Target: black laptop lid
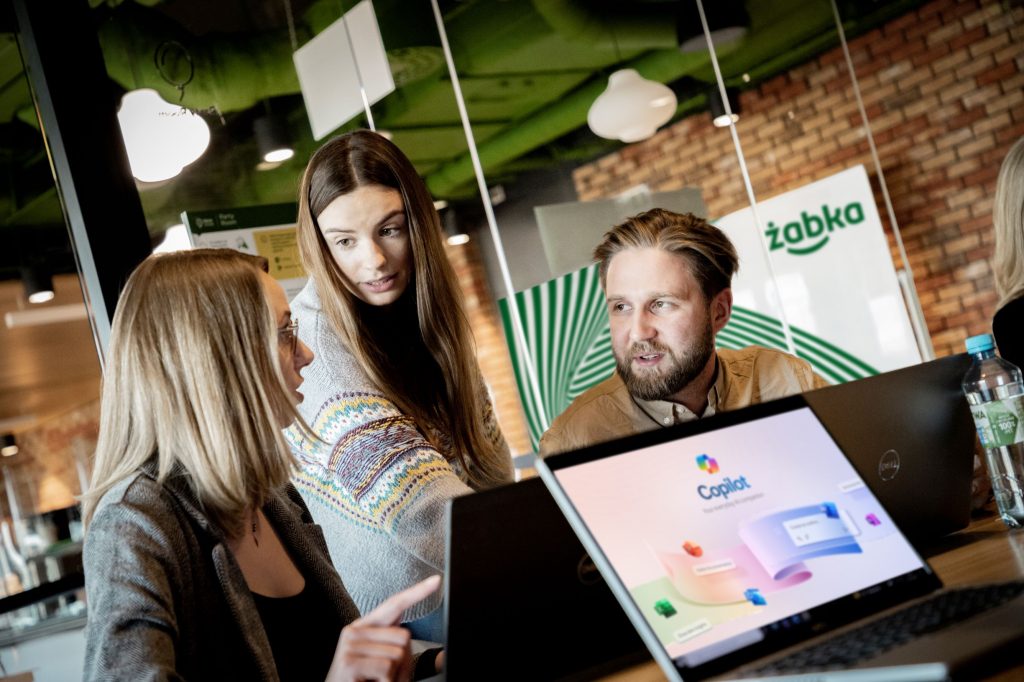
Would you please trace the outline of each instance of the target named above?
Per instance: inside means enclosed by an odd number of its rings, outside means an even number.
[[[583,678],[648,658],[647,650],[542,482],[537,478],[454,499],[450,502],[445,596],[447,642],[445,679],[450,680],[547,680]]]
[[[965,353],[810,392],[804,396],[867,484],[877,496],[905,534],[916,543],[933,539],[965,527],[969,523],[975,435],[972,417],[960,386],[972,359]]]
[[[704,678],[939,587],[938,581],[895,524],[803,398],[796,396],[549,458],[537,463],[540,473],[651,650],[666,670],[678,668],[687,680]]]

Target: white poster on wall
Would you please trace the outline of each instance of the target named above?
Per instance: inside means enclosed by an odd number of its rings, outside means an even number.
[[[922,361],[865,168],[858,166],[758,203],[758,212],[764,232],[759,234],[750,208],[738,211],[713,221],[733,240],[740,257],[740,269],[733,282],[734,305],[778,318],[778,299],[794,333],[824,340],[881,373]],[[772,274],[764,254],[763,239],[771,259]]]

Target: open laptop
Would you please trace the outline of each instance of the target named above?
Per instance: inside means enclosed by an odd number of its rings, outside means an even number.
[[[538,471],[650,651],[670,680],[747,677],[798,680],[943,680],[961,673],[982,658],[990,665],[1004,655],[1015,661],[1024,638],[1024,582],[948,591],[906,538],[801,395],[539,460]],[[888,611],[897,606],[907,607],[894,617]]]
[[[969,523],[975,436],[973,420],[960,384],[971,363],[971,357],[964,353],[805,393],[805,397],[861,476],[911,541],[920,544],[963,528]]]
[[[447,642],[445,679],[454,682],[461,680],[552,680],[587,679],[649,658],[646,648],[540,479],[533,479],[457,498],[449,501],[445,599]]]

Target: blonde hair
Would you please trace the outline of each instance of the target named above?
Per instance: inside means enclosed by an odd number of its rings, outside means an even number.
[[[302,262],[316,286],[325,315],[338,336],[373,383],[408,416],[446,457],[458,459],[472,487],[490,486],[506,480],[498,464],[497,445],[487,438],[482,425],[483,399],[471,330],[464,312],[459,284],[443,247],[440,220],[428,190],[411,163],[396,145],[372,131],[360,130],[336,137],[321,146],[311,157],[302,179],[299,204],[298,241]],[[438,405],[419,404],[387,370],[391,360],[373,343],[368,324],[358,313],[357,300],[341,273],[315,220],[335,199],[366,185],[394,189],[401,195],[407,219],[413,261],[418,329],[409,331],[419,334],[439,368],[444,384],[437,393]],[[435,440],[434,428],[450,436],[453,452],[448,452]]]
[[[607,272],[612,258],[618,253],[627,249],[656,248],[683,256],[689,262],[692,273],[700,285],[705,298],[709,300],[722,290],[731,286],[731,278],[738,269],[738,256],[732,243],[722,231],[705,220],[692,214],[679,214],[658,207],[631,217],[606,233],[594,252],[594,257],[599,263],[600,283],[605,287]]]
[[[1000,307],[1009,301],[1024,295],[1024,136],[1013,145],[1003,161],[997,180],[992,212],[995,237],[994,255],[992,261],[996,287],[1001,298]]]
[[[156,456],[160,482],[180,465],[205,511],[229,537],[237,536],[246,511],[264,504],[271,492],[288,482],[294,462],[281,433],[281,422],[293,417],[302,424],[281,374],[277,328],[258,273],[266,267],[266,260],[227,249],[201,249],[148,257],[131,275],[121,295],[113,321],[107,365],[102,387],[100,429],[90,490],[84,497],[84,518],[88,524],[102,495]]]

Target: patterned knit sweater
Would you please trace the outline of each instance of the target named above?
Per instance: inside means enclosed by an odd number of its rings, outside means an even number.
[[[311,280],[291,303],[293,317],[299,320],[300,337],[314,352],[315,360],[303,370],[301,415],[324,443],[311,442],[293,428],[285,432],[300,464],[294,481],[316,522],[322,526],[333,561],[361,613],[366,613],[392,594],[444,569],[446,500],[473,491],[456,461],[451,463],[421,434],[413,420],[404,414],[372,384],[355,359],[336,336],[322,310]],[[489,400],[484,400],[483,422],[510,483],[512,479],[511,457],[498,427]],[[441,591],[406,612],[405,622],[426,616],[443,602]]]

